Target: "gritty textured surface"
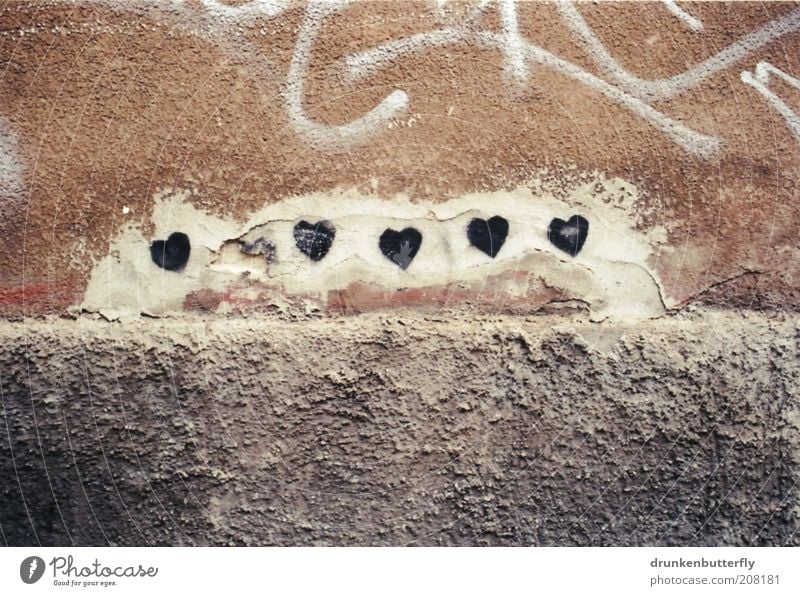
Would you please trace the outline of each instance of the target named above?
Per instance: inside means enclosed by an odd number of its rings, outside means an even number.
[[[743,76],[765,61],[796,80],[799,45],[797,2],[696,2],[682,5],[704,28],[693,30],[658,2],[583,2],[577,10],[599,45],[638,84],[623,86],[599,62],[603,52],[581,40],[555,3],[515,2],[519,38],[510,48],[497,39],[504,25],[496,2],[471,20],[477,2],[353,1],[311,28],[306,2],[285,3],[236,1],[10,0],[0,6],[0,297],[3,317],[57,313],[82,302],[94,261],[111,254],[120,229],[132,224],[154,241],[153,205],[158,192],[191,190],[193,207],[232,222],[242,222],[261,208],[309,193],[355,188],[386,201],[385,217],[393,216],[393,198],[400,193],[415,201],[445,202],[469,193],[516,188],[544,169],[569,202],[572,182],[597,172],[629,181],[643,192],[629,223],[643,233],[664,227],[667,247],[654,260],[666,297],[680,304],[697,298],[707,304],[796,310],[800,303],[797,230],[800,223],[800,148],[784,117]],[[718,70],[705,68],[707,61],[774,22],[794,19],[780,36],[757,46]],[[669,131],[682,127],[720,144],[715,154],[702,155],[677,142],[642,114],[649,109],[670,120]],[[377,49],[386,44],[454,30],[467,31],[457,43],[436,44],[430,36],[416,50],[396,57]],[[648,83],[688,73],[693,82],[671,97],[654,100],[647,94]],[[800,93],[775,75],[768,87],[793,115],[800,109]],[[366,118],[368,134],[333,152],[330,142],[347,140],[339,127]],[[376,50],[386,61],[357,77],[347,62]],[[404,93],[408,104],[388,119],[372,118],[372,110]],[[229,19],[218,16],[223,7],[246,7]],[[528,59],[515,60],[514,45],[528,49]],[[554,63],[570,65],[572,76]],[[329,217],[325,211],[301,215]]]
[[[632,326],[557,317],[520,318],[479,316],[443,310],[292,321],[273,318],[150,320],[124,325],[81,319],[2,325],[0,346],[2,411],[0,451],[0,539],[12,545],[228,545],[800,545],[798,495],[800,431],[799,358],[800,321],[794,317],[696,311]]]

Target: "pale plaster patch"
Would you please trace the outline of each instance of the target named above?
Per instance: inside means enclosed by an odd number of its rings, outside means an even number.
[[[322,303],[329,293],[359,282],[390,291],[411,288],[441,287],[462,282],[471,288],[501,273],[518,271],[535,275],[547,287],[565,290],[567,296],[587,302],[595,318],[656,317],[664,310],[659,284],[649,263],[664,241],[663,230],[656,228],[651,234],[634,230],[640,191],[627,181],[595,174],[556,196],[540,178],[510,191],[477,192],[440,203],[411,202],[407,196],[380,197],[349,189],[312,193],[267,205],[242,223],[214,217],[191,206],[191,192],[163,193],[155,198],[152,219],[156,233],[149,239],[130,223],[114,241],[110,253],[94,266],[82,308],[113,318],[143,314],[159,315],[181,311],[187,294],[203,288],[219,292],[245,281],[274,289],[276,304],[285,305],[280,297],[318,295]],[[406,271],[399,268],[379,252],[378,239],[386,228],[401,229],[414,227],[424,235],[420,250]],[[314,263],[296,248],[292,229],[300,219],[313,223],[324,219],[333,223],[337,233],[326,257]],[[470,245],[465,229],[472,218],[502,216],[509,221],[509,234],[495,260]],[[546,236],[552,218],[567,219],[577,213],[591,222],[588,237],[580,253],[574,257],[553,247]],[[177,230],[191,238],[192,251],[185,269],[179,273],[162,270],[150,259],[149,246],[153,240],[164,239]],[[269,246],[270,257],[243,253],[238,243],[262,241]],[[512,297],[517,290],[512,284],[502,289]],[[259,298],[253,289],[251,299]]]
[[[24,192],[23,177],[23,166],[20,158],[17,137],[7,119],[0,115],[0,199],[6,201],[10,199],[15,202],[19,201],[22,197]]]

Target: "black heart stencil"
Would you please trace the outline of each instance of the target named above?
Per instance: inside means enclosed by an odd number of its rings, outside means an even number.
[[[566,221],[555,217],[551,222],[548,228],[548,238],[551,243],[558,248],[574,257],[580,252],[588,236],[589,222],[583,217],[579,215],[574,215]]]
[[[386,257],[399,266],[403,270],[407,269],[417,253],[422,243],[422,235],[418,230],[409,227],[399,232],[391,229],[386,229],[382,234],[379,241],[379,247],[381,251]]]
[[[174,232],[165,240],[155,240],[150,246],[150,252],[153,262],[160,267],[169,271],[179,271],[183,269],[188,261],[190,255],[191,247],[189,238],[186,234],[179,232]]]
[[[472,245],[493,258],[497,255],[504,243],[508,234],[509,228],[509,222],[504,218],[499,216],[495,216],[487,220],[476,218],[471,220],[467,227],[467,235],[468,239]]]
[[[304,220],[302,220],[294,226],[294,237],[297,248],[313,261],[317,262],[326,256],[334,240],[336,232],[335,228],[331,222],[325,220],[312,224]]]

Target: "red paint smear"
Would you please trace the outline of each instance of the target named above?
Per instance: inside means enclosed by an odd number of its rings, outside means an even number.
[[[40,299],[48,294],[52,293],[53,284],[41,283],[18,287],[4,289],[0,287],[0,304],[4,305],[13,304],[22,304]]]
[[[549,302],[563,297],[563,292],[539,283],[537,279],[529,273],[515,270],[508,271],[466,284],[456,282],[444,285],[391,290],[355,281],[342,289],[329,292],[327,306],[328,310],[349,313],[356,313],[395,307],[409,307],[414,308],[435,307],[439,308],[460,305],[476,305],[511,312],[532,312]]]
[[[525,314],[537,311],[551,301],[562,301],[572,297],[569,292],[548,286],[529,272],[515,270],[500,273],[477,281],[415,288],[390,289],[355,281],[343,288],[321,293],[285,294],[279,286],[269,286],[257,283],[231,285],[221,291],[209,289],[200,289],[188,295],[184,302],[184,310],[213,312],[223,303],[230,305],[233,312],[271,311],[276,309],[275,298],[280,297],[280,302],[302,308],[310,302],[317,304],[320,309],[332,312],[352,314],[390,308],[438,308],[461,305],[478,306],[504,312]]]
[[[74,303],[78,297],[78,284],[75,278],[67,278],[49,282],[40,282],[6,288],[0,287],[0,307],[15,306],[30,306],[34,311],[41,312],[63,308]]]

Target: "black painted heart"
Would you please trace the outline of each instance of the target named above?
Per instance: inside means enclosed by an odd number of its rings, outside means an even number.
[[[588,236],[589,222],[583,217],[579,215],[574,215],[566,221],[555,217],[551,222],[548,228],[548,238],[551,243],[558,248],[574,257],[580,252]]]
[[[495,216],[487,220],[476,218],[471,220],[467,227],[467,236],[470,243],[483,252],[493,258],[497,255],[504,243],[508,234],[509,228],[509,224],[507,220],[499,216]]]
[[[183,269],[188,261],[191,250],[191,246],[189,238],[186,234],[179,232],[174,232],[165,240],[155,240],[150,246],[150,252],[152,260],[155,264],[164,269],[170,271],[179,271]]]
[[[336,234],[335,228],[331,222],[323,220],[313,224],[303,220],[295,225],[294,230],[294,237],[297,248],[312,260],[316,262],[324,258],[330,249]]]
[[[422,234],[414,228],[408,227],[399,232],[391,229],[386,229],[382,234],[379,241],[379,247],[383,255],[400,267],[403,270],[407,269],[418,252],[422,242]]]

